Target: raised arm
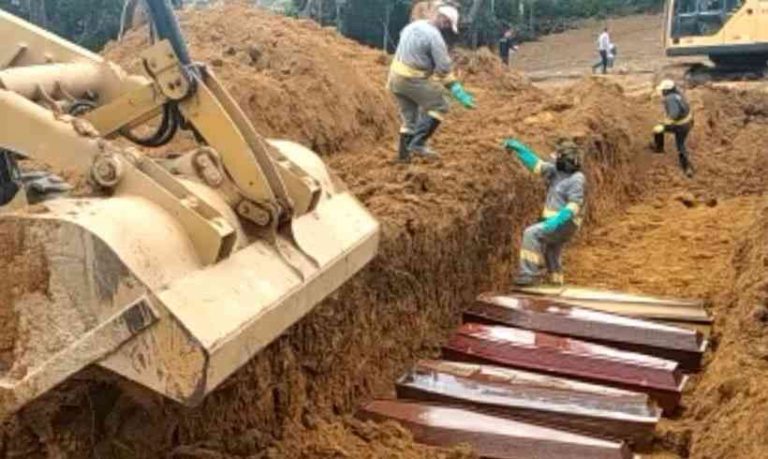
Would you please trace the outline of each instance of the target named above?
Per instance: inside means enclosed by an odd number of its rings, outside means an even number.
[[[516,139],[506,139],[503,145],[507,150],[515,152],[518,159],[529,171],[537,175],[542,175],[546,176],[549,172],[554,170],[554,164],[542,160],[535,154],[531,148]]]

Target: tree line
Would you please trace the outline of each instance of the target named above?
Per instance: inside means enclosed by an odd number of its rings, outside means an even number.
[[[559,32],[571,27],[575,20],[587,17],[600,17],[661,10],[664,0],[445,0],[458,6],[462,13],[462,33],[459,39],[466,46],[475,47],[495,43],[505,28],[514,27],[521,39],[532,39],[539,35]],[[396,46],[399,32],[410,20],[413,12],[424,14],[434,0],[252,0],[254,6],[265,7],[292,16],[312,19],[324,25],[337,28],[342,34],[369,45],[390,50]],[[125,0],[0,0],[0,8],[29,20],[70,40],[96,51],[119,33]],[[197,3],[202,0],[181,0],[186,4]]]

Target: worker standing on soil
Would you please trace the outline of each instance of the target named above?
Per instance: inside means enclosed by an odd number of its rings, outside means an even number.
[[[396,97],[403,123],[400,133],[399,162],[409,162],[412,154],[427,157],[438,157],[436,153],[427,147],[427,142],[435,133],[449,108],[449,104],[445,97],[441,85],[448,89],[454,98],[466,108],[475,108],[474,97],[468,93],[452,73],[453,64],[441,31],[451,31],[458,34],[459,12],[455,7],[443,5],[437,8],[429,20],[419,20],[410,24],[403,29],[395,56],[390,69],[388,88]],[[438,81],[431,81],[432,76]]]
[[[504,142],[505,149],[515,152],[521,163],[530,171],[543,177],[548,187],[545,208],[542,215],[542,221],[527,228],[524,232],[521,245],[518,275],[514,284],[521,286],[529,286],[547,282],[558,285],[564,284],[564,278],[561,258],[564,245],[571,240],[580,226],[585,202],[586,180],[581,170],[581,149],[572,141],[561,141],[556,148],[554,163],[541,160],[531,149],[517,140],[509,139]],[[545,268],[549,278],[545,280]]]
[[[686,143],[690,132],[694,124],[693,114],[689,103],[686,98],[679,90],[675,82],[668,79],[662,81],[657,89],[662,96],[666,118],[663,123],[654,126],[654,141],[653,146],[656,153],[664,153],[665,139],[665,133],[674,133],[679,158],[680,166],[687,177],[692,178],[694,174],[694,169],[692,165]]]
[[[602,67],[602,74],[606,74],[609,66],[609,56],[612,46],[611,40],[608,27],[605,27],[603,32],[600,35],[597,41],[598,52],[601,59],[592,67],[593,73],[599,68]]]
[[[499,41],[499,54],[502,61],[506,66],[510,66],[510,58],[518,49],[516,42],[514,30],[511,28],[507,30]]]

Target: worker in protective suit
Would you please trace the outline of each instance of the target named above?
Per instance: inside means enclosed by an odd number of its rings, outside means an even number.
[[[674,81],[668,79],[662,81],[657,89],[662,96],[666,118],[663,123],[654,126],[654,141],[653,146],[656,153],[664,153],[665,133],[674,133],[679,158],[679,164],[686,176],[693,177],[694,171],[687,148],[686,142],[694,123],[693,114],[689,103],[685,97],[678,89]]]
[[[514,283],[519,286],[529,286],[543,283],[564,284],[564,278],[561,258],[564,245],[571,240],[581,225],[585,202],[586,180],[581,170],[582,162],[581,149],[572,141],[561,141],[556,148],[554,163],[541,160],[531,149],[517,140],[509,139],[504,142],[505,149],[515,152],[520,162],[530,171],[543,177],[548,187],[545,207],[540,222],[528,227],[524,232],[520,252],[519,271]]]
[[[453,64],[448,52],[447,46],[441,32],[446,31],[458,33],[459,12],[455,7],[443,5],[438,7],[432,14],[431,19],[414,21],[403,29],[397,50],[390,69],[388,84],[388,88],[395,96],[399,107],[402,120],[398,159],[402,162],[408,162],[413,154],[425,157],[437,157],[436,153],[427,147],[427,141],[433,136],[449,109],[449,105],[444,95],[443,87],[447,88],[455,99],[466,108],[475,108],[474,98],[464,88],[452,73]]]

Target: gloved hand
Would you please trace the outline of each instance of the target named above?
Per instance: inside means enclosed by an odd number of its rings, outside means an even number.
[[[517,152],[531,151],[531,149],[520,141],[516,139],[512,138],[507,138],[509,139],[505,139],[502,145],[508,150],[513,150]]]
[[[534,172],[540,160],[531,148],[516,139],[509,138],[503,142],[503,146],[508,150],[515,151],[519,160],[529,171]]]
[[[462,84],[457,81],[452,84],[450,88],[451,93],[454,98],[462,105],[466,108],[470,109],[474,109],[476,107],[474,97],[469,93],[465,89]]]
[[[565,207],[555,215],[546,219],[543,223],[543,228],[546,233],[551,233],[557,230],[564,224],[572,219],[574,214],[572,209]]]

